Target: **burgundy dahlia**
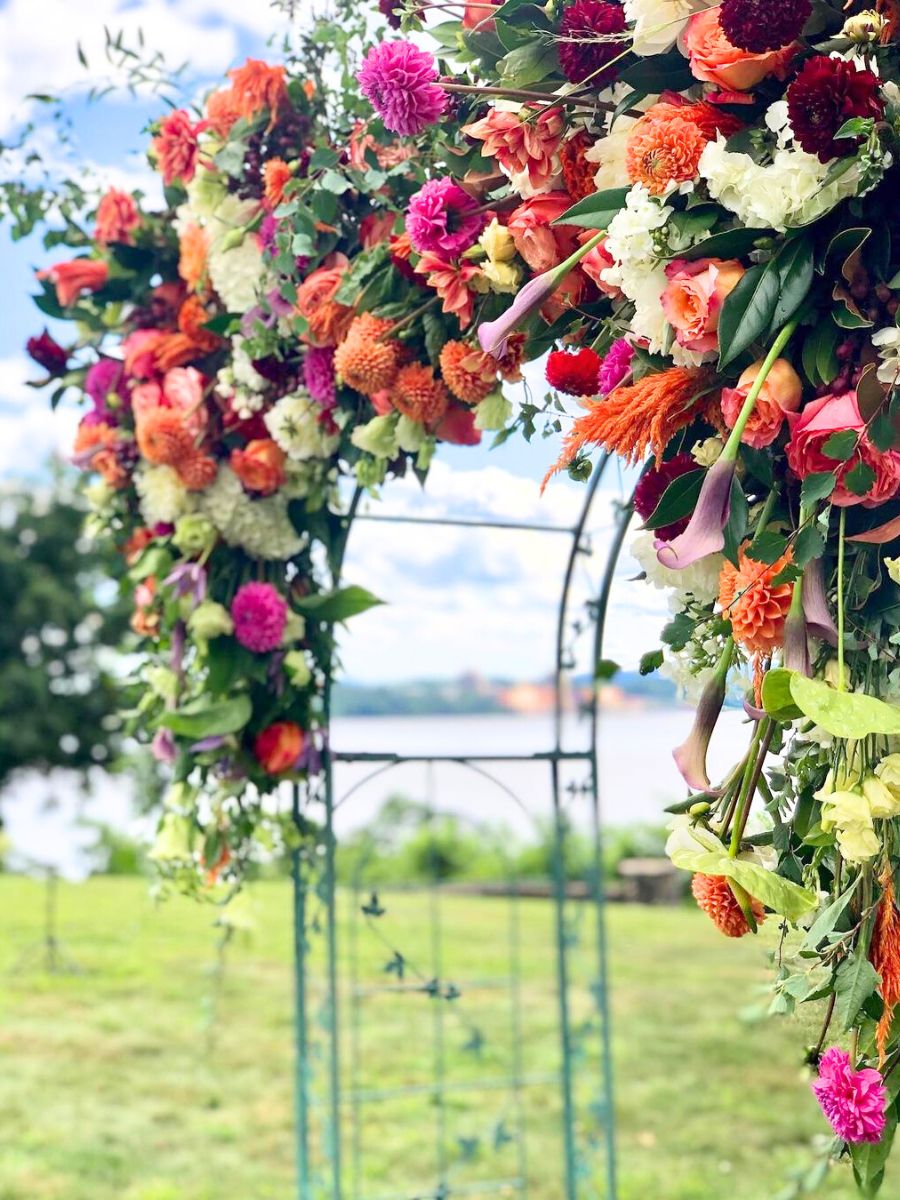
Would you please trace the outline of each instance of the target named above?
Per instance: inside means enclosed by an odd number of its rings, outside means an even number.
[[[811,0],[724,0],[720,8],[719,23],[727,38],[735,46],[751,53],[763,53],[780,49],[793,43],[800,35],[813,10]]]
[[[378,6],[381,13],[392,28],[399,29],[401,25],[401,19],[395,10],[399,7],[398,0],[379,0]]]
[[[884,102],[879,93],[880,79],[867,69],[859,69],[852,63],[822,55],[808,60],[787,91],[789,116],[795,139],[805,152],[817,155],[822,162],[854,153],[859,138],[835,136],[846,121],[852,118],[869,118],[880,119],[884,111]]]
[[[669,486],[678,478],[698,468],[697,464],[689,453],[681,453],[657,467],[651,468],[644,473],[637,487],[634,497],[635,510],[642,520],[646,521],[652,516]],[[685,517],[669,525],[654,531],[657,538],[662,541],[669,541],[681,534],[687,527],[689,518]]]
[[[583,347],[575,352],[561,351],[552,351],[548,357],[546,367],[546,378],[550,387],[567,395],[579,397],[598,395],[599,386],[599,374],[602,364],[602,358],[590,347]]]
[[[66,372],[68,361],[68,352],[54,340],[46,329],[40,335],[29,338],[26,343],[26,350],[30,357],[52,376],[60,376]]]
[[[596,87],[606,86],[613,81],[617,73],[611,63],[623,53],[627,46],[625,13],[621,5],[600,0],[576,0],[564,11],[559,30],[558,53],[563,73],[570,82],[577,83],[587,82]]]

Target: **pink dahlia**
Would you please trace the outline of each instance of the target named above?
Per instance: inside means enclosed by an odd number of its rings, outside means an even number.
[[[389,131],[405,136],[415,135],[437,120],[446,108],[449,96],[438,84],[438,73],[433,57],[407,40],[378,44],[368,54],[357,76],[362,92],[371,103]]]
[[[336,398],[336,388],[334,362],[334,347],[321,347],[310,346],[306,350],[303,362],[304,383],[311,397],[324,409],[329,409],[334,406]]]
[[[186,184],[192,180],[196,172],[199,155],[199,135],[208,125],[207,121],[192,122],[187,112],[181,108],[172,112],[160,122],[157,135],[152,139],[152,148],[157,160],[157,165],[167,187],[176,181]]]
[[[826,1117],[838,1136],[848,1143],[877,1143],[884,1133],[887,1093],[878,1070],[870,1068],[857,1071],[852,1068],[848,1054],[837,1047],[832,1047],[823,1056],[820,1062],[818,1079],[812,1083],[812,1089]]]
[[[598,88],[611,83],[617,73],[611,64],[627,50],[626,21],[624,8],[619,3],[609,3],[604,0],[576,0],[564,11],[559,30],[558,53],[563,73],[570,82],[577,83],[587,82]]]
[[[234,634],[239,643],[255,653],[265,653],[276,649],[280,646],[287,619],[288,611],[286,602],[272,585],[264,583],[247,583],[238,590],[231,605],[231,614],[234,624]]]
[[[430,180],[410,199],[406,220],[406,229],[413,247],[419,253],[433,253],[448,258],[457,258],[472,245],[484,227],[485,215],[477,211],[478,206],[475,200],[450,178]]]

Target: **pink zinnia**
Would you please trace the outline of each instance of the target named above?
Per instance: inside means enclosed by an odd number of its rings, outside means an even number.
[[[369,52],[357,76],[362,92],[371,103],[389,131],[405,136],[416,135],[438,119],[447,106],[448,94],[436,83],[439,77],[433,57],[407,40],[381,43]]]
[[[812,1084],[813,1091],[826,1117],[837,1135],[848,1143],[877,1143],[882,1137],[886,1123],[885,1112],[888,1097],[881,1076],[877,1070],[870,1068],[857,1071],[851,1067],[849,1055],[837,1047],[831,1047],[820,1060],[819,1077]]]
[[[238,590],[231,605],[231,615],[234,622],[234,634],[240,644],[255,653],[264,653],[277,649],[281,643],[287,619],[288,611],[286,602],[272,585],[264,583],[247,583]]]
[[[450,178],[430,180],[411,198],[406,219],[406,229],[413,247],[419,253],[433,253],[449,258],[456,258],[472,245],[484,227],[485,215],[477,211],[478,206],[474,199]]]
[[[604,397],[621,385],[630,373],[635,352],[632,344],[626,339],[622,338],[614,342],[605,356],[599,371],[599,394]]]

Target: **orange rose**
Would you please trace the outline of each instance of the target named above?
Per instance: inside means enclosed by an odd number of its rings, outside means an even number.
[[[83,291],[96,292],[107,284],[109,269],[106,263],[95,259],[77,258],[72,260],[56,264],[37,273],[37,279],[42,280],[47,279],[54,285],[58,303],[63,307],[71,307]]]
[[[263,496],[270,495],[277,491],[285,482],[285,454],[275,442],[270,439],[257,439],[249,442],[244,449],[234,449],[231,454],[230,466],[247,490]]]
[[[570,226],[552,227],[551,223],[571,207],[571,198],[567,191],[556,191],[527,199],[510,214],[508,228],[513,237],[517,251],[535,273],[542,273],[557,265],[572,254],[577,244],[577,232]]]
[[[254,755],[267,774],[276,775],[286,773],[294,768],[303,749],[305,741],[305,734],[299,726],[292,722],[286,721],[274,723],[261,732],[254,741]]]
[[[745,268],[737,260],[701,259],[694,262],[675,260],[665,269],[669,282],[661,299],[663,310],[679,345],[699,353],[714,351],[718,346],[718,325],[724,301],[745,274]]]
[[[736,47],[728,40],[719,22],[719,7],[714,7],[691,16],[683,36],[683,47],[688,56],[691,70],[696,78],[726,90],[749,91],[771,74],[783,80],[788,64],[794,56],[795,50],[792,44],[779,50],[754,54]]]
[[[771,368],[742,437],[742,442],[756,449],[762,449],[772,444],[779,435],[788,413],[796,413],[800,406],[803,389],[801,379],[791,364],[784,359],[778,359]],[[721,406],[727,427],[733,428],[763,364],[761,360],[746,369],[741,376],[736,387],[722,389]]]
[[[297,313],[306,320],[308,325],[306,340],[317,347],[334,345],[342,340],[353,317],[353,311],[351,307],[337,303],[334,299],[350,262],[343,254],[334,254],[324,265],[313,272],[298,288],[296,304]]]

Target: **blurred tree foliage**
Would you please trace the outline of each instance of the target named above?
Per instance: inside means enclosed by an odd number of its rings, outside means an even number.
[[[37,492],[7,491],[0,493],[0,595],[4,599],[0,626],[0,791],[16,771],[28,768],[46,771],[60,766],[84,771],[93,765],[110,763],[118,750],[121,725],[117,712],[119,687],[110,670],[116,647],[128,625],[128,613],[112,581],[122,568],[111,560],[116,552],[88,540],[83,533],[84,508],[59,479],[54,486]]]

